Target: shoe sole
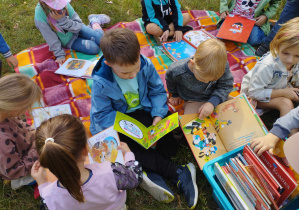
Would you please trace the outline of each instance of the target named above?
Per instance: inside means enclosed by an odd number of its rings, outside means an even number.
[[[168,203],[174,200],[174,195],[168,191],[151,181],[147,176],[143,176],[143,180],[140,185],[142,189],[146,190],[149,193],[158,201],[165,203]]]
[[[195,198],[194,203],[190,208],[190,209],[194,209],[195,208],[198,201],[198,188],[196,182],[196,169],[194,165],[195,164],[189,163],[185,166],[187,166],[191,173],[192,180],[194,188],[195,194]]]
[[[98,16],[105,16],[105,19],[106,17],[108,21],[101,23],[101,25],[107,24],[110,23],[111,19],[108,15],[104,14],[90,14],[88,17],[89,22],[91,21],[89,20],[93,17]]]

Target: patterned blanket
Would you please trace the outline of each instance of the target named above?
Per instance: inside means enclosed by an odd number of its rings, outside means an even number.
[[[22,51],[16,55],[19,62],[19,66],[16,70],[16,72],[28,75],[39,85],[43,93],[44,106],[52,106],[62,104],[70,104],[73,115],[80,117],[88,131],[90,123],[89,111],[91,106],[91,93],[92,79],[87,79],[73,78],[53,73],[58,69],[58,64],[54,61],[54,57],[47,44],[43,44]],[[166,89],[165,74],[168,67],[173,61],[160,51],[156,42],[152,36],[146,33],[141,18],[131,22],[120,22],[109,28],[107,30],[120,27],[132,29],[136,34],[141,47],[141,53],[151,59],[155,67],[163,82]],[[243,76],[256,64],[256,58],[254,55],[254,50],[250,45],[228,41],[224,41],[226,45],[230,69],[234,77],[235,87],[231,95],[235,96],[239,94],[239,89]],[[195,29],[204,29],[214,35],[217,33],[216,24],[219,18],[218,14],[212,11],[195,10],[183,11],[189,13],[193,17],[189,24]],[[66,49],[67,58],[77,58],[91,60],[96,60],[101,56],[101,52],[97,55],[88,55]],[[178,111],[182,114],[182,105],[175,107],[169,105],[170,111]]]

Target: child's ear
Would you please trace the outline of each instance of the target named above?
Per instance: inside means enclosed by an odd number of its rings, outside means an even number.
[[[195,66],[194,59],[195,58],[191,58],[189,61],[190,66],[188,66],[192,68],[188,68],[192,71],[190,72],[193,72],[194,64]]]
[[[82,156],[84,156],[84,157],[88,155],[89,147],[87,143],[85,147],[82,151]]]
[[[105,60],[104,63],[110,67],[112,66]]]

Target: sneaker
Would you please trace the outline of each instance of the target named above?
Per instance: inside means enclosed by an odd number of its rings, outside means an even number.
[[[147,173],[143,171],[143,180],[140,185],[141,187],[142,188],[151,194],[156,200],[161,202],[168,203],[174,200],[174,196],[171,190],[170,190],[165,182],[161,176],[153,172],[147,172]]]
[[[260,45],[257,49],[255,53],[255,55],[261,57],[266,53],[269,51],[269,45],[268,45],[264,43]]]
[[[196,171],[195,167],[193,163],[189,163],[186,165],[179,166],[178,173],[178,180],[176,183],[179,190],[182,191],[190,209],[194,209],[197,203],[198,199],[198,190],[196,182]]]
[[[194,29],[192,28],[194,27],[192,27],[188,25],[184,26],[182,26],[182,33],[184,34],[189,31]]]
[[[102,25],[110,23],[111,20],[109,16],[105,14],[92,14],[88,16],[89,24],[92,26],[93,23],[97,23],[101,25],[99,26],[104,26]]]

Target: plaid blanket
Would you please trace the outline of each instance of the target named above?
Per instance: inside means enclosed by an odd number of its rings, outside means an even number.
[[[43,93],[44,106],[52,106],[62,104],[70,104],[73,115],[80,117],[88,131],[90,123],[89,111],[91,106],[91,93],[92,79],[87,79],[73,78],[53,73],[58,69],[58,64],[54,61],[54,57],[47,44],[43,44],[38,46],[32,47],[22,51],[16,55],[19,62],[19,66],[16,70],[16,72],[28,75],[39,85]],[[120,27],[132,29],[136,34],[141,47],[141,53],[151,59],[166,88],[165,76],[166,70],[173,61],[160,51],[156,42],[152,36],[146,33],[141,18],[131,22],[120,22],[109,28],[107,30]],[[227,47],[228,59],[230,65],[230,69],[234,77],[235,87],[231,95],[235,96],[239,94],[240,84],[244,75],[255,65],[256,61],[254,54],[254,50],[250,45],[228,41],[224,41]],[[218,13],[211,11],[195,10],[183,11],[190,14],[192,19],[189,24],[195,29],[204,29],[214,35],[217,33],[216,24],[219,18]],[[101,52],[97,55],[88,55],[65,49],[67,54],[66,58],[75,58],[91,60],[96,60],[101,56]],[[170,111],[178,111],[182,114],[182,105],[175,107],[169,105]]]

